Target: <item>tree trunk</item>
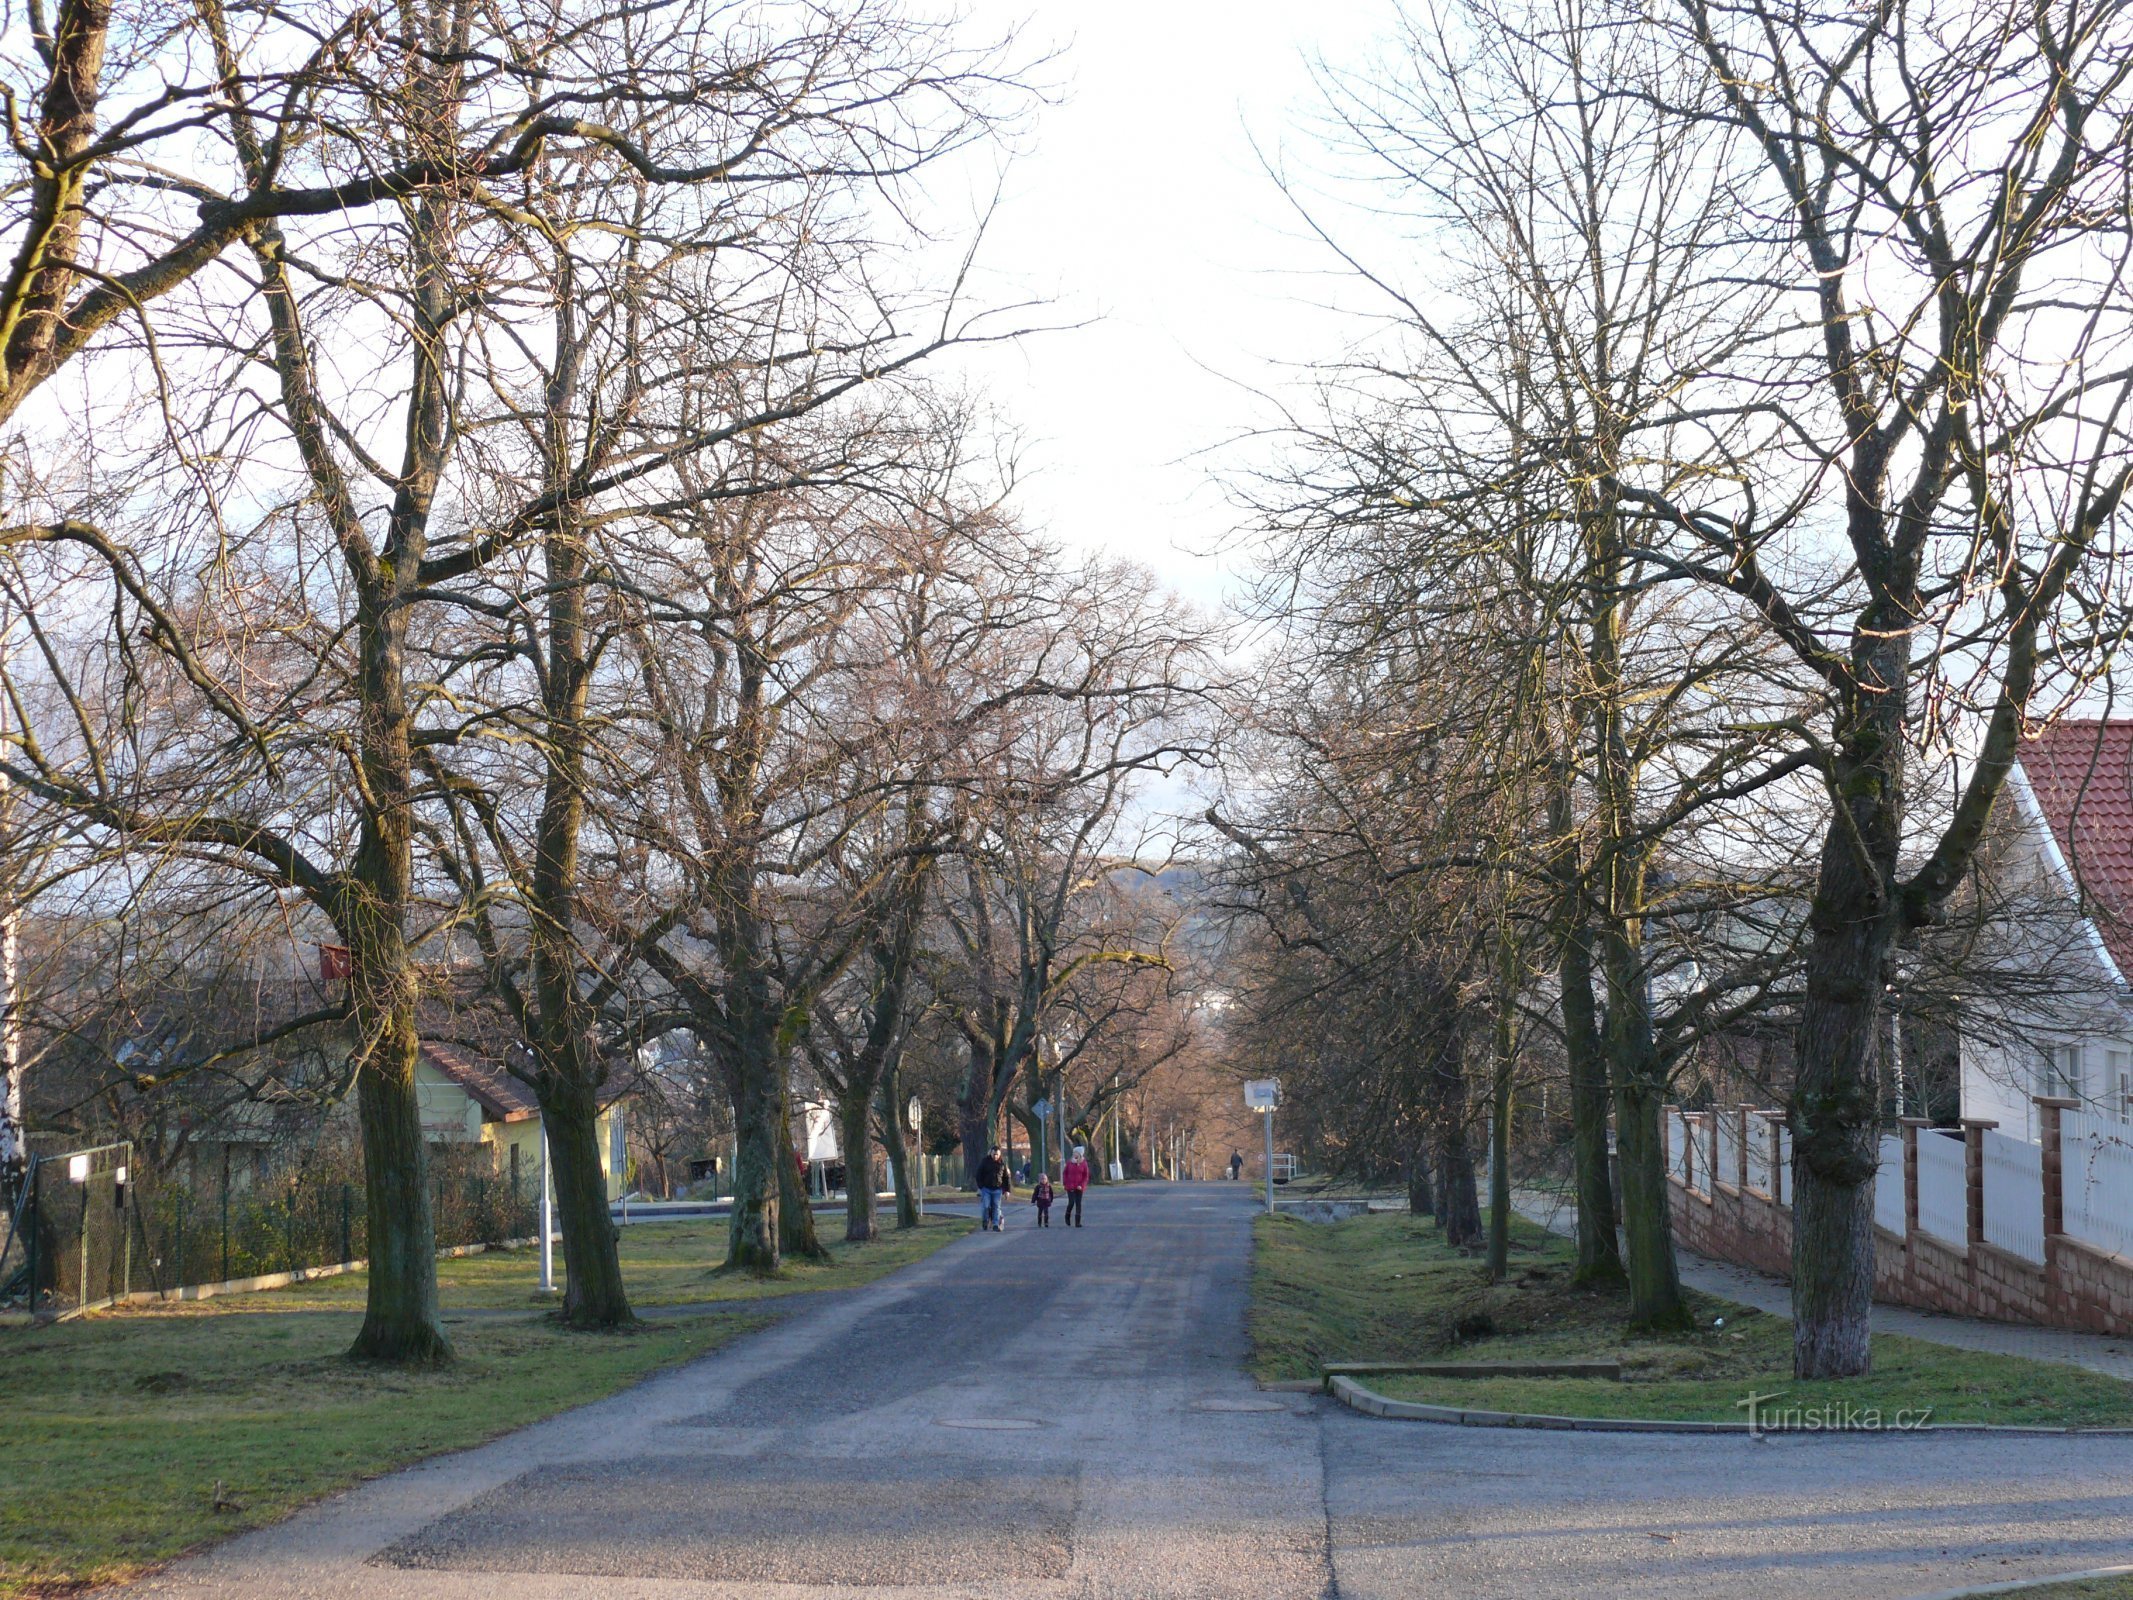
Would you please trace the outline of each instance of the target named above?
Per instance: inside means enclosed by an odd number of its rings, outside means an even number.
[[[1406,1183],[1410,1213],[1414,1216],[1435,1216],[1434,1189],[1425,1141],[1417,1139],[1411,1147],[1406,1163]]]
[[[1616,1098],[1623,1220],[1632,1327],[1642,1330],[1673,1330],[1688,1327],[1689,1315],[1682,1297],[1672,1237],[1663,1123],[1664,1091],[1640,1082],[1617,1083]]]
[[[1467,1250],[1482,1245],[1484,1238],[1475,1169],[1464,1127],[1456,1124],[1447,1128],[1439,1144],[1437,1164],[1439,1187],[1436,1220],[1447,1245]]]
[[[1491,1281],[1500,1281],[1507,1275],[1511,1217],[1510,1126],[1513,1097],[1512,1066],[1507,1039],[1498,1039],[1500,1053],[1494,1065],[1491,1132],[1491,1175],[1487,1265]],[[1499,1022],[1499,1028],[1507,1035],[1509,1025]]]
[[[903,1097],[898,1072],[892,1067],[884,1076],[880,1092],[882,1125],[887,1132],[885,1146],[895,1198],[898,1230],[913,1228],[920,1225],[917,1193],[914,1187],[914,1153],[911,1148],[911,1136],[904,1123]]]
[[[365,1315],[350,1354],[359,1358],[409,1365],[436,1365],[450,1361],[454,1352],[439,1318],[432,1202],[415,1079],[418,1044],[411,996],[393,1002],[357,1074],[359,1122],[363,1146],[369,1259]]]
[[[734,1093],[735,1151],[727,1267],[765,1275],[776,1272],[781,1264],[782,1200],[791,1177],[792,1153],[784,1135],[784,1081],[766,1063],[743,1056]]]
[[[847,1196],[845,1237],[848,1242],[870,1242],[878,1236],[872,1164],[871,1094],[854,1089],[839,1101],[840,1133],[845,1159]]]
[[[781,1259],[828,1260],[828,1252],[819,1239],[811,1199],[801,1175],[795,1147],[792,1141],[788,1097],[781,1093],[780,1142],[782,1158],[779,1168],[782,1197],[778,1225]]]
[[[1604,1290],[1618,1288],[1627,1282],[1618,1239],[1618,1222],[1608,1157],[1609,1085],[1593,997],[1590,935],[1580,922],[1566,939],[1559,967],[1560,1004],[1569,1069],[1573,1151],[1573,1170],[1577,1215],[1577,1263],[1572,1282]]]
[[[567,1276],[561,1320],[578,1328],[620,1328],[635,1323],[619,1267],[617,1238],[602,1170],[596,1094],[587,1083],[575,1082],[544,1084],[541,1099],[547,1136],[556,1215],[562,1235]]]
[[[964,1189],[975,1189],[975,1172],[992,1144],[992,1136],[987,1090],[980,1090],[980,1098],[974,1103],[964,1098],[957,1099],[958,1129],[964,1168]]]
[[[1887,959],[1902,916],[1893,891],[1901,841],[1910,635],[1891,607],[1869,614],[1855,639],[1851,668],[1860,687],[1849,696],[1831,788],[1846,813],[1833,817],[1824,842],[1814,903],[1790,1117],[1793,1134],[1793,1292],[1796,1377],[1803,1379],[1863,1376],[1870,1368],[1869,1322],[1875,1264],[1872,1187],[1877,1160],[1877,1048]]]

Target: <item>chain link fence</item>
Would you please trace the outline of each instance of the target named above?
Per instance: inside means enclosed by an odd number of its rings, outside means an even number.
[[[358,1263],[368,1256],[361,1159],[349,1148],[312,1148],[270,1162],[224,1160],[158,1176],[138,1170],[131,1145],[121,1143],[35,1157],[12,1215],[0,1222],[0,1305],[51,1317],[107,1304],[141,1290],[168,1294],[187,1288]],[[513,1180],[499,1171],[489,1146],[436,1146],[429,1151],[433,1212],[439,1249],[502,1243],[537,1231],[537,1179]]]

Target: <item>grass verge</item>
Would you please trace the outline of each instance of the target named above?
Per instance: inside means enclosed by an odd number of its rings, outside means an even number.
[[[0,1596],[43,1594],[125,1578],[212,1540],[284,1517],[308,1501],[432,1454],[471,1446],[566,1408],[606,1396],[661,1368],[702,1354],[771,1319],[743,1314],[676,1320],[628,1336],[570,1334],[539,1318],[458,1323],[452,1331],[461,1359],[447,1371],[412,1373],[345,1360],[359,1317],[214,1315],[109,1317],[0,1335],[0,1414],[8,1417],[7,1449],[0,1453]]]
[[[1693,1293],[1696,1328],[1681,1335],[1630,1335],[1621,1301],[1570,1286],[1571,1246],[1520,1221],[1508,1281],[1491,1285],[1481,1261],[1450,1249],[1426,1219],[1372,1215],[1330,1225],[1261,1217],[1257,1223],[1251,1332],[1254,1374],[1264,1380],[1314,1377],[1327,1360],[1618,1360],[1623,1380],[1381,1377],[1369,1385],[1392,1398],[1472,1408],[1582,1416],[1745,1422],[1747,1396],[1762,1395],[1761,1418],[1821,1407],[1823,1416],[1877,1413],[1883,1424],[1928,1411],[1934,1422],[2133,1426],[2133,1385],[2063,1365],[1969,1351],[1887,1334],[1875,1336],[1873,1374],[1854,1380],[1796,1383],[1791,1377],[1791,1329],[1786,1319]]]
[[[2055,1583],[2014,1591],[2023,1600],[2133,1600],[2133,1576],[2108,1577]],[[1994,1600],[1988,1596],[1979,1596],[1976,1600]]]
[[[827,1262],[793,1262],[771,1277],[724,1273],[715,1264],[725,1255],[728,1225],[723,1216],[634,1223],[620,1230],[619,1252],[626,1287],[636,1308],[743,1301],[807,1291],[861,1286],[917,1261],[975,1227],[971,1219],[929,1216],[918,1230],[887,1228],[875,1242],[852,1246],[833,1234],[843,1225],[840,1217],[817,1219],[830,1254]],[[527,1247],[439,1261],[439,1299],[446,1311],[534,1309],[554,1303],[557,1296],[538,1292],[538,1248]],[[156,1306],[156,1315],[181,1315],[188,1312],[327,1310],[361,1308],[367,1293],[367,1273],[355,1272],[270,1291]],[[554,1257],[558,1289],[567,1281],[559,1244]]]

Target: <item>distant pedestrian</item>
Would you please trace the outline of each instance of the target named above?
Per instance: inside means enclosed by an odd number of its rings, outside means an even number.
[[[978,1165],[975,1176],[981,1207],[981,1230],[1002,1231],[1002,1204],[1005,1194],[1012,1189],[1012,1172],[996,1144]]]
[[[1233,1152],[1229,1165],[1229,1175],[1231,1181],[1238,1181],[1244,1164],[1244,1159],[1240,1150]]]
[[[1062,1182],[1067,1198],[1064,1226],[1082,1227],[1083,1201],[1090,1174],[1085,1147],[1076,1146],[1070,1160],[1063,1165]]]
[[[1037,1226],[1049,1227],[1049,1212],[1054,1201],[1055,1193],[1048,1174],[1038,1174],[1031,1197],[1037,1212]]]

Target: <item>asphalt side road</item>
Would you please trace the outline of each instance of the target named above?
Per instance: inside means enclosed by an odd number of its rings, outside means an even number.
[[[2133,1560],[2133,1449],[2125,1440],[1949,1438],[1749,1439],[1522,1433],[1371,1421],[1314,1396],[1260,1393],[1243,1373],[1250,1188],[1219,1183],[1096,1190],[1084,1230],[1036,1229],[1028,1206],[1013,1206],[1006,1233],[972,1235],[895,1277],[824,1304],[626,1394],[364,1486],[133,1586],[143,1596],[446,1600],[597,1595],[662,1600],[847,1600],[859,1594],[930,1600],[1401,1597],[1894,1597]]]

